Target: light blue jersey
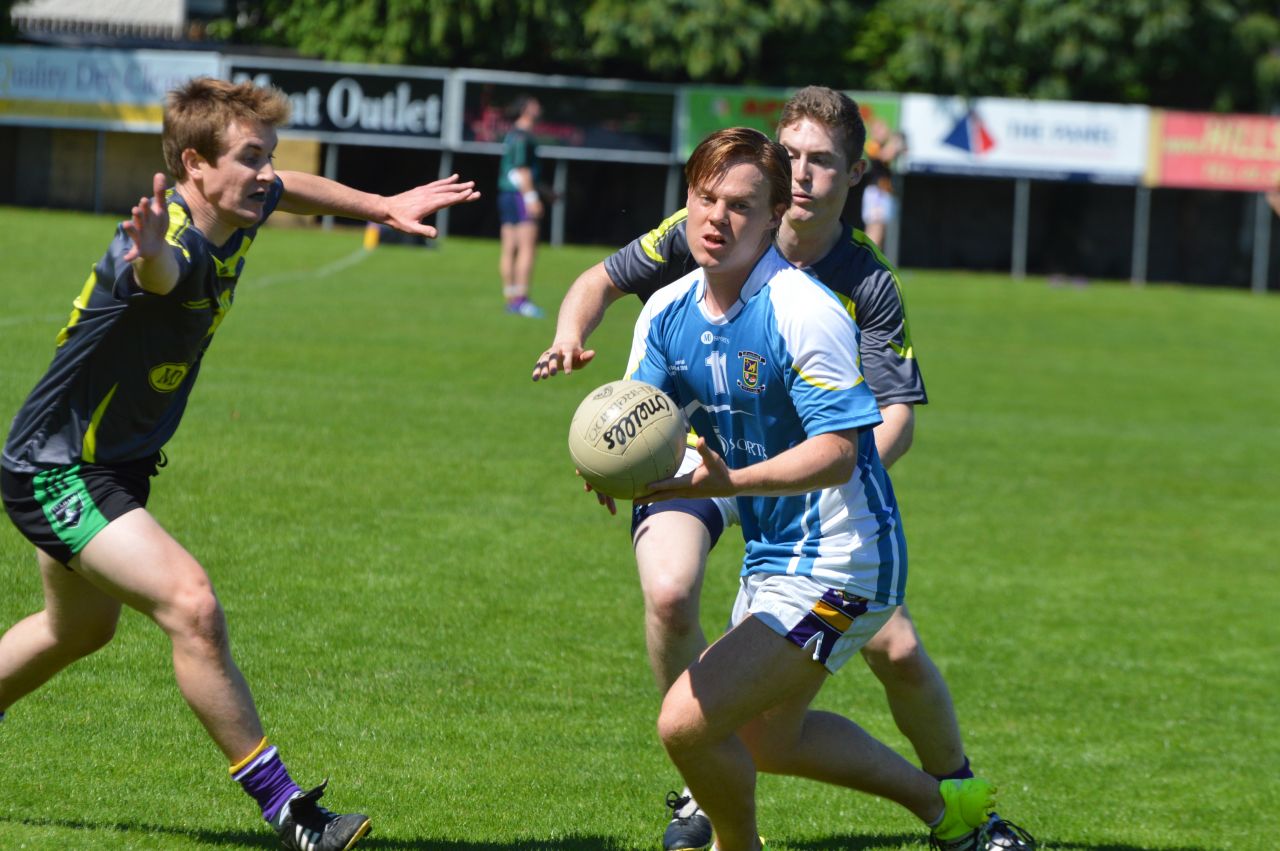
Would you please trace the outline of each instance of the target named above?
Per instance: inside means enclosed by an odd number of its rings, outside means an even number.
[[[857,467],[850,481],[841,486],[801,495],[783,497],[739,496],[738,500],[746,546],[743,575],[759,573],[809,575],[836,588],[892,606],[902,602],[906,578],[906,549],[899,512],[890,482],[878,457],[871,428],[882,421],[876,402],[859,369],[857,328],[840,301],[824,286],[792,266],[772,246],[757,263],[733,308],[723,316],[711,316],[705,302],[705,275],[698,269],[652,295],[637,322],[627,376],[659,386],[682,406],[694,427],[736,469],[774,457],[812,436],[859,427]]]

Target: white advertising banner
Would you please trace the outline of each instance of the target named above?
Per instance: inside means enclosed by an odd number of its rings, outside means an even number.
[[[993,176],[1007,176],[1136,184],[1141,181],[1147,163],[1150,114],[1149,107],[993,98],[967,99],[924,95],[903,96],[901,126],[907,138],[908,151],[902,162],[903,170]]]
[[[141,50],[131,51],[100,49],[72,50],[68,49],[4,46],[0,48],[0,122],[105,129],[154,130],[160,128],[165,92],[195,76],[218,76],[221,67],[218,53]]]

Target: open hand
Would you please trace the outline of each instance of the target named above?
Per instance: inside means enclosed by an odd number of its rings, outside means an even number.
[[[595,350],[584,350],[581,344],[575,341],[564,342],[556,341],[545,351],[540,356],[534,367],[532,374],[532,381],[549,378],[561,371],[568,375],[576,368],[585,367],[595,356]]]
[[[474,181],[461,182],[458,174],[417,187],[389,198],[387,217],[383,223],[405,233],[435,238],[438,233],[435,227],[422,224],[422,220],[440,210],[458,204],[471,202],[480,198],[480,193],[476,190]]]
[[[139,201],[131,210],[131,218],[122,223],[124,229],[131,239],[133,244],[123,258],[125,262],[156,257],[164,250],[169,223],[169,219],[165,194],[166,179],[164,173],[156,173],[153,177],[153,197],[141,197]]]

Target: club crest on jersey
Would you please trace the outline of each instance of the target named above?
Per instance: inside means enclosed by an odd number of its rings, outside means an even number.
[[[184,363],[162,363],[151,369],[148,375],[150,386],[159,393],[168,393],[178,389],[188,372],[189,366]]]
[[[71,494],[56,503],[51,510],[52,517],[62,529],[74,529],[80,522],[83,512],[83,502],[79,494]]]
[[[765,365],[765,360],[760,354],[744,350],[737,353],[742,362],[742,369],[741,376],[737,381],[738,386],[745,391],[753,393],[760,393],[764,389],[761,376],[761,368]]]

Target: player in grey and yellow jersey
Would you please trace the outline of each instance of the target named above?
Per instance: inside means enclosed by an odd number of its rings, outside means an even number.
[[[16,417],[0,462],[0,486],[6,511],[35,547],[44,586],[45,608],[12,626],[0,639],[0,714],[66,666],[111,641],[123,603],[151,618],[170,638],[176,680],[183,697],[231,764],[230,774],[257,803],[286,848],[325,851],[350,850],[369,829],[369,818],[360,814],[334,814],[317,803],[325,784],[303,793],[266,737],[247,684],[231,657],[224,614],[204,569],[145,509],[163,445],[176,431],[211,339],[232,305],[237,283],[261,223],[275,210],[362,218],[432,238],[437,232],[420,221],[443,207],[477,199],[474,184],[451,177],[390,197],[370,195],[313,175],[273,169],[276,129],[288,119],[288,100],[277,90],[198,77],[168,94],[161,145],[176,187],[167,191],[165,174],[154,174],[152,197],[140,199],[87,280],[58,339],[53,361]]]
[[[863,177],[866,132],[856,104],[842,94],[821,86],[799,90],[782,108],[777,139],[791,154],[793,202],[777,231],[777,246],[785,258],[823,283],[843,300],[859,328],[861,367],[885,421],[873,431],[882,464],[888,468],[910,448],[914,430],[914,406],[928,402],[911,338],[897,274],[866,235],[840,220],[849,190]],[[704,500],[669,500],[638,508],[633,515],[633,542],[646,608],[646,639],[655,680],[664,694],[707,645],[699,625],[699,596],[707,555],[734,514],[731,502]],[[632,292],[643,300],[693,269],[683,210],[576,279],[560,308],[555,341],[539,358],[533,372],[534,381],[585,366],[596,356],[584,343],[611,303]],[[912,744],[924,770],[942,780],[972,777],[947,684],[926,652],[905,606],[861,649],[864,658],[884,686],[895,721]],[[665,849],[699,849],[711,844],[711,826],[687,791],[667,796],[672,815],[664,840]],[[994,815],[970,848],[1030,849],[1035,843],[1024,831]]]

